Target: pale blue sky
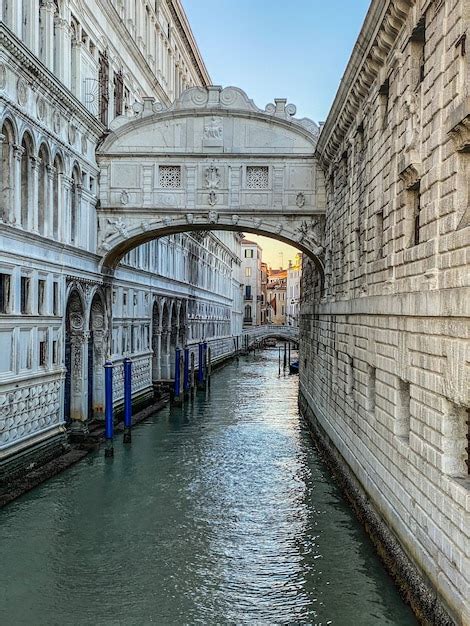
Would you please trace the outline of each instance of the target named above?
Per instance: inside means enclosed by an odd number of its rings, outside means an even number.
[[[298,115],[309,117],[317,121],[325,120],[371,0],[299,0],[288,2],[284,0],[182,0],[192,29],[214,84],[233,85],[244,89],[261,109],[276,97],[287,97],[288,101],[297,105]]]
[[[233,85],[243,89],[259,108],[263,108],[276,97],[285,97],[297,106],[297,117],[309,117],[317,122],[326,119],[371,0],[299,0],[288,2],[284,0],[182,0],[192,29],[213,83],[224,86]],[[273,267],[279,267],[282,257],[285,265],[295,256],[296,250],[275,240],[248,234],[249,239],[256,239],[263,248],[263,260]]]

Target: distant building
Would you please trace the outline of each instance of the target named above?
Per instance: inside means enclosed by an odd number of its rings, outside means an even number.
[[[289,266],[287,272],[287,294],[286,317],[286,325],[299,327],[300,299],[300,287],[302,272],[302,253],[298,253],[295,258],[294,262],[289,261]]]
[[[270,269],[268,273],[267,296],[270,307],[269,310],[269,322],[275,325],[284,325],[286,322],[286,302],[287,280],[287,269],[280,269],[274,270]]]
[[[261,264],[261,313],[260,311],[261,323],[263,325],[268,323],[268,313],[269,307],[267,291],[268,277],[268,273],[269,271],[267,263],[263,262]]]
[[[261,311],[262,293],[261,276],[262,248],[256,243],[247,239],[243,239],[241,243],[242,247],[241,282],[243,286],[244,313],[243,318],[243,326],[255,326],[261,324]]]

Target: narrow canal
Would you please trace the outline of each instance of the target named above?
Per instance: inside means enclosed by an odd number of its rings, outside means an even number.
[[[0,511],[0,623],[6,626],[27,625],[226,625],[322,624],[373,626],[416,624],[415,618],[401,599],[364,534],[317,455],[297,409],[297,376],[278,377],[277,352],[268,350],[233,363],[213,375],[210,396],[199,395],[194,403],[182,409],[164,409],[134,430],[132,447],[124,447],[120,438],[115,441],[115,457],[111,461],[98,452]]]

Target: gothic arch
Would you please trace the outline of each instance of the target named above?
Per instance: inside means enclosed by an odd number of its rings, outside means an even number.
[[[0,170],[0,220],[9,223],[14,223],[14,206],[15,188],[14,155],[15,151],[17,134],[15,125],[9,116],[5,116],[2,123],[1,130],[1,147]]]
[[[49,197],[49,182],[48,169],[50,166],[50,152],[46,143],[42,142],[40,145],[38,155],[39,160],[38,167],[38,230],[41,235],[45,235],[47,231],[47,216]]]
[[[97,288],[90,300],[88,315],[87,361],[87,420],[102,419],[104,415],[104,364],[106,359],[108,334],[107,327],[106,301],[101,291]]]
[[[21,227],[25,229],[29,229],[33,227],[32,216],[30,209],[33,193],[33,168],[36,164],[36,153],[34,140],[33,136],[29,130],[25,130],[22,135],[21,146],[20,183],[20,190],[21,208],[20,215]]]
[[[86,398],[84,381],[86,375],[85,332],[86,328],[85,321],[86,311],[84,294],[78,285],[72,284],[67,291],[65,322],[65,335],[64,339],[65,353],[64,361],[66,370],[64,406],[64,418],[67,424],[73,429],[80,430],[82,424],[86,418],[85,405]]]

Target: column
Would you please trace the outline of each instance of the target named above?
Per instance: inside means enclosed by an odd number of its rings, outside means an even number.
[[[55,5],[53,0],[43,0],[40,10],[41,29],[40,38],[42,50],[41,59],[48,69],[53,70],[54,56],[53,57],[54,37],[54,21]]]
[[[54,18],[54,24],[56,32],[55,43],[55,62],[54,71],[57,75],[68,88],[70,85],[70,28],[66,20],[57,16]]]
[[[161,380],[162,376],[162,355],[161,351],[162,339],[162,330],[161,326],[159,326],[156,333],[156,370],[155,372],[156,380]]]
[[[31,185],[29,197],[32,205],[28,209],[28,229],[37,234],[39,233],[38,224],[38,177],[39,173],[40,159],[35,156],[30,156],[31,170]]]
[[[39,22],[38,18],[39,8],[39,0],[28,0],[26,14],[22,16],[23,22],[26,21],[25,43],[36,56],[38,56],[39,50]]]
[[[19,39],[22,39],[22,2],[19,0],[13,1],[9,0],[10,9],[9,12],[10,22],[10,26],[13,32],[17,35]]]
[[[54,200],[54,178],[56,171],[55,167],[48,165],[46,167],[46,190],[45,197],[44,218],[45,222],[44,227],[44,236],[53,238],[53,222]]]
[[[58,209],[59,227],[59,239],[66,243],[70,243],[70,219],[71,195],[72,179],[64,174],[59,176],[59,191],[58,195],[60,200]],[[61,181],[63,185],[60,185]]]
[[[9,147],[8,162],[8,172],[3,174],[3,176],[8,175],[8,188],[5,184],[5,177],[2,181],[4,189],[0,190],[1,198],[1,203],[0,207],[1,211],[0,217],[0,221],[7,223],[10,223],[9,217],[9,213],[11,209],[11,179],[12,173],[10,148]],[[3,144],[6,140],[6,136],[0,133],[0,152],[3,153]],[[3,8],[1,4],[2,0],[0,0],[0,9]]]
[[[165,373],[165,379],[171,379],[171,352],[170,354],[171,346],[171,329],[168,329],[166,332],[165,340],[166,344],[165,365],[164,363]]]
[[[12,224],[19,226],[21,223],[21,163],[25,150],[21,145],[13,145],[13,152],[13,207]]]

